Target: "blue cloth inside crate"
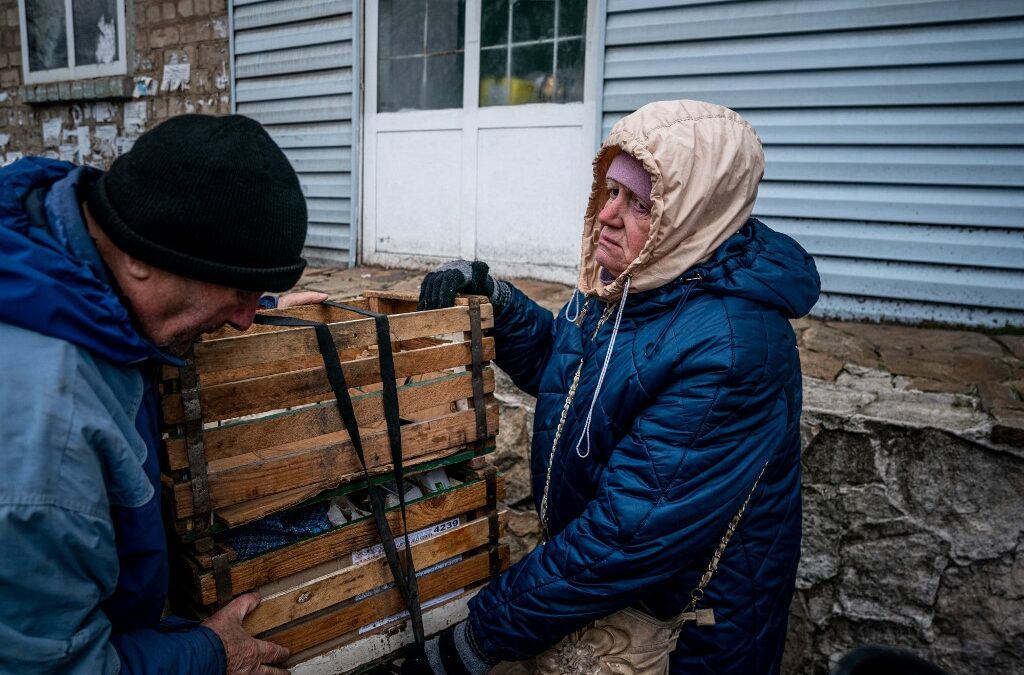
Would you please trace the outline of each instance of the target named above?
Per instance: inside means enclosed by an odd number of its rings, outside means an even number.
[[[333,527],[327,516],[331,501],[323,501],[304,507],[273,515],[246,525],[228,531],[225,536],[226,543],[234,549],[239,558],[251,557],[313,535],[325,532]]]

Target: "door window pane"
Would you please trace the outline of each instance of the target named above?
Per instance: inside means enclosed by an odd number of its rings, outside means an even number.
[[[397,57],[415,54],[422,55],[426,21],[426,0],[397,0],[393,2],[384,1],[379,4],[379,51],[382,57]]]
[[[483,0],[481,34],[480,106],[509,105],[542,102],[567,102],[582,101],[584,68],[584,34],[586,22],[586,0]]]
[[[428,28],[426,35],[428,53],[449,52],[461,52],[464,44],[464,30],[465,20],[463,8],[465,0],[428,0]]]
[[[378,50],[378,113],[412,109],[435,109],[461,107],[463,86],[465,0],[381,0],[379,7]]]
[[[29,71],[42,71],[69,67],[68,61],[66,27],[66,12],[64,0],[25,0],[25,7]]]
[[[463,52],[432,55],[426,58],[426,80],[424,109],[434,109],[457,108],[462,107]],[[458,86],[452,86],[457,81]]]
[[[506,44],[507,40],[509,19],[509,0],[498,0],[491,2],[484,1],[482,9],[481,42],[482,47]]]
[[[563,101],[581,101],[583,97],[584,47],[583,38],[559,41],[558,45],[556,81],[559,89],[554,95],[554,100]]]
[[[585,28],[586,6],[586,0],[558,0],[559,31],[562,36],[583,35]]]
[[[506,74],[508,70],[508,62],[509,53],[507,48],[503,46],[498,48],[482,49],[480,60],[480,91],[479,104],[482,106],[507,104],[508,98]]]
[[[555,0],[519,0],[512,3],[512,29],[514,42],[521,42],[554,38],[554,18]]]
[[[511,51],[511,74],[508,104],[516,104],[551,101],[555,82],[549,71],[552,63],[553,43],[542,43],[513,47]]]
[[[380,61],[378,71],[379,90],[378,95],[378,112],[394,111],[406,108],[414,108],[419,107],[419,98],[416,99],[416,105],[411,105],[409,101],[412,97],[410,93],[414,94],[418,97],[419,93],[424,88],[424,66],[425,57],[420,56],[412,57],[397,57]]]

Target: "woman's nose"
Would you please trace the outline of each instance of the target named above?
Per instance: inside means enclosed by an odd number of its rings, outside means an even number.
[[[599,212],[598,219],[599,223],[604,226],[622,226],[620,215],[620,202],[623,197],[621,193],[616,198],[608,200],[603,209]]]

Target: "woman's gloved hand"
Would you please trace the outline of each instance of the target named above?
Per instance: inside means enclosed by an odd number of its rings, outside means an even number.
[[[497,663],[484,656],[472,635],[468,622],[463,621],[444,630],[438,635],[427,640],[423,649],[416,649],[407,657],[400,670],[401,675],[484,675]]]
[[[418,311],[453,307],[456,294],[486,295],[497,309],[505,304],[511,292],[505,282],[498,281],[489,275],[488,265],[480,261],[453,260],[440,266],[426,275],[421,285]]]

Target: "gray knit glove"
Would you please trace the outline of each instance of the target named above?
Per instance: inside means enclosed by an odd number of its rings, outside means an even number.
[[[440,309],[453,306],[456,294],[486,295],[496,310],[501,309],[508,301],[511,296],[511,287],[506,283],[489,276],[487,263],[479,261],[470,262],[462,259],[445,263],[426,275],[421,285],[418,310]]]

